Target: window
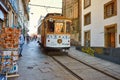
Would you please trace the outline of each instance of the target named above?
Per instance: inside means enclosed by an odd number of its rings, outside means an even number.
[[[55,21],[49,21],[48,19],[48,32],[54,32],[54,25]]]
[[[55,25],[55,33],[60,33],[64,32],[64,27],[63,29],[64,26],[62,22],[56,22]]]
[[[117,15],[117,7],[116,0],[113,0],[109,2],[104,5],[104,18],[107,18]]]
[[[84,0],[84,9],[90,6],[91,4],[91,0]]]
[[[88,25],[91,24],[91,13],[86,13],[88,14],[84,15],[84,25]]]
[[[70,31],[71,23],[70,22],[66,22],[66,33],[70,33]]]
[[[1,19],[0,21],[0,30],[1,30],[3,25],[3,21]]]
[[[90,30],[85,32],[84,33],[84,46],[86,47],[90,47],[90,41],[91,37],[90,34]]]
[[[115,48],[116,46],[116,41],[117,35],[116,37],[117,29],[117,24],[113,24],[105,26],[105,35],[104,33],[105,37],[105,38],[104,42],[105,40],[104,44],[105,42],[105,47],[110,48]]]

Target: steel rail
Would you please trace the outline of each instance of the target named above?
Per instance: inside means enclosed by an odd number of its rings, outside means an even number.
[[[51,56],[53,60],[54,60],[58,63],[65,69],[69,72],[75,77],[80,80],[83,80],[81,77],[76,74],[70,69],[63,64],[55,58],[52,56]]]

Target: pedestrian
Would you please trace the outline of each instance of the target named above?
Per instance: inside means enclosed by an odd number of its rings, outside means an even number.
[[[24,37],[22,33],[21,34],[19,38],[19,57],[23,56],[22,55],[21,53],[22,53],[24,42]]]
[[[29,43],[30,38],[28,34],[27,34],[26,38],[27,36],[27,43]]]

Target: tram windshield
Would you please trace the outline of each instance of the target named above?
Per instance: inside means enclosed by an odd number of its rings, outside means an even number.
[[[64,31],[64,24],[61,22],[56,22],[55,25],[55,33],[63,33]]]
[[[68,22],[58,21],[53,21],[55,20],[51,21],[48,20],[48,26],[47,30],[48,32],[57,33],[70,33],[70,30],[71,22],[70,22],[66,21]],[[65,26],[66,26],[66,27],[65,28]]]

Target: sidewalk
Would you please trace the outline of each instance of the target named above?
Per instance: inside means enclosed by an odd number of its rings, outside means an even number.
[[[116,77],[120,79],[120,65],[107,61],[96,57],[91,56],[85,53],[79,51],[74,48],[76,47],[71,47],[69,51],[68,50],[68,54],[78,59],[79,60],[80,60],[92,66],[94,66],[94,67],[99,69],[100,70],[108,73],[115,76]]]

